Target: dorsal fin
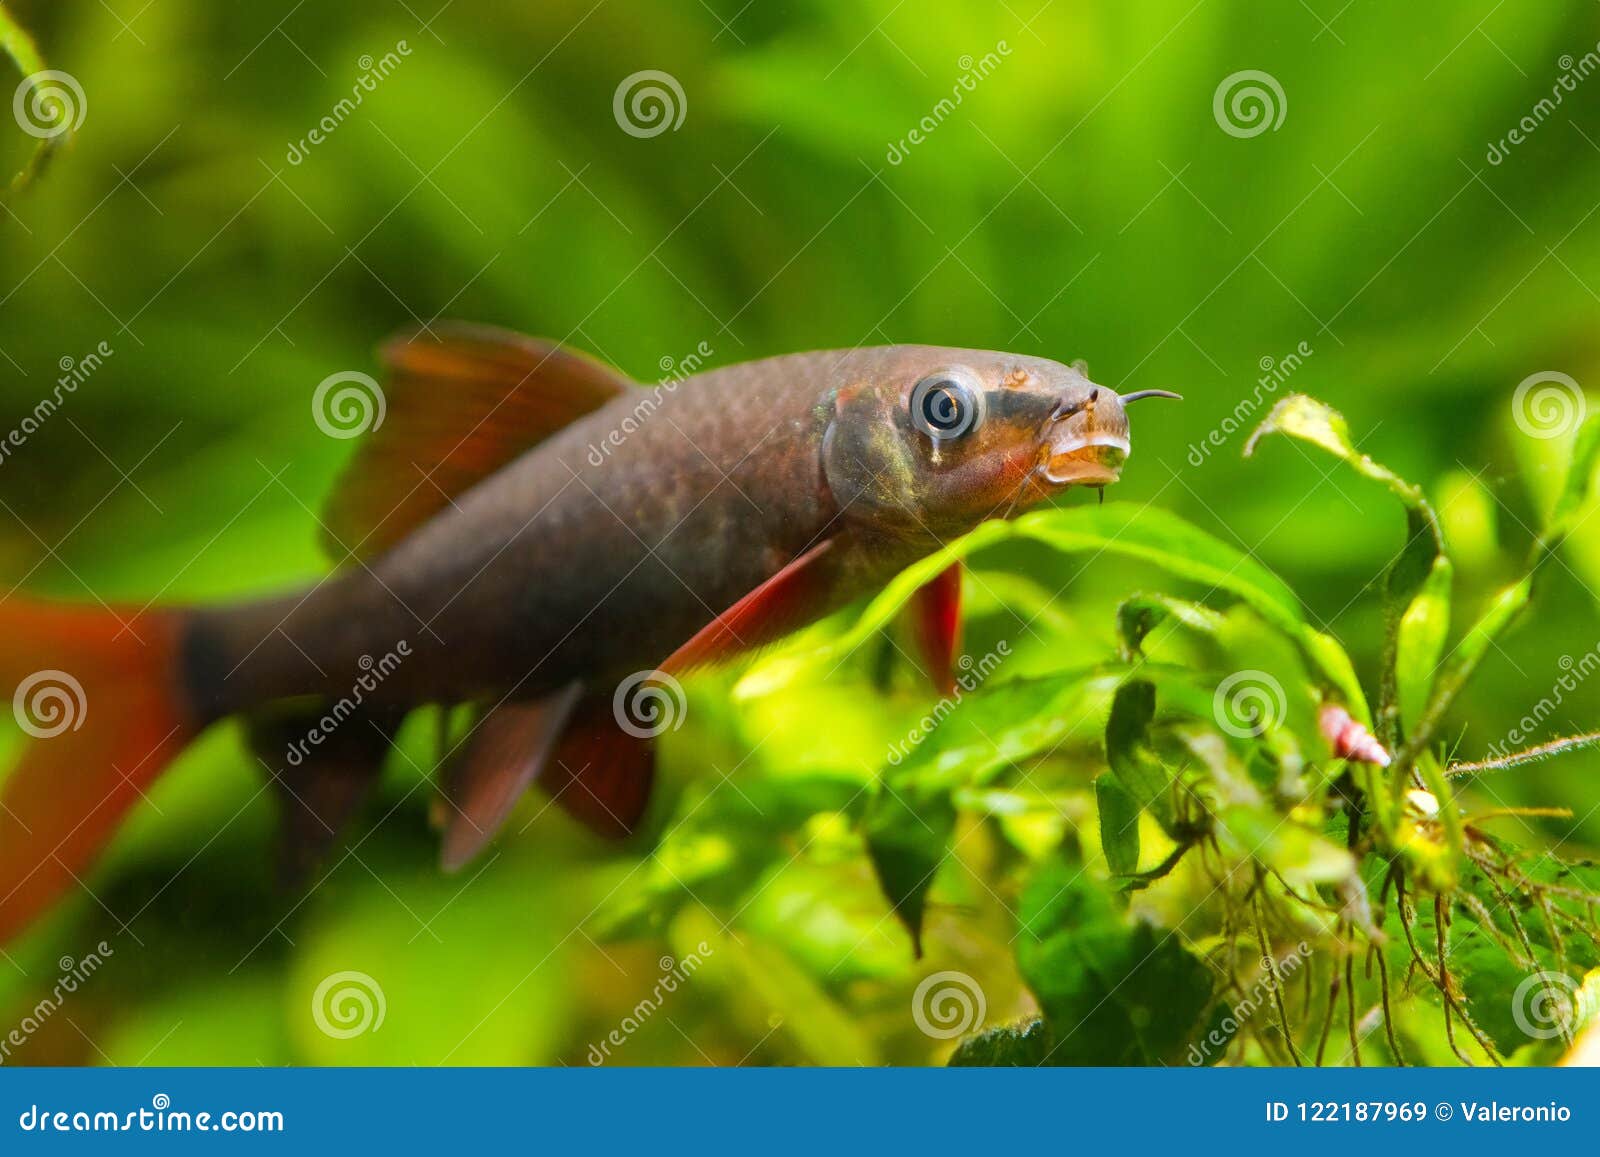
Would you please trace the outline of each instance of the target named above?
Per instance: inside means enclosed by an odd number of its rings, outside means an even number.
[[[488,326],[446,322],[389,339],[379,353],[387,372],[383,415],[345,469],[328,500],[323,520],[324,543],[335,557],[370,557],[383,552],[446,506],[454,498],[553,433],[628,390],[632,383],[618,372],[585,355],[551,342]]]

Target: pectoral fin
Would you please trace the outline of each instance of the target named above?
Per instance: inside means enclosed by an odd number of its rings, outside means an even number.
[[[675,675],[704,665],[717,663],[739,653],[768,644],[819,618],[830,609],[835,592],[834,539],[824,539],[782,568],[779,572],[735,603],[676,650],[659,668],[664,672]]]
[[[913,635],[930,680],[941,694],[949,695],[955,688],[955,663],[959,648],[961,629],[961,599],[962,565],[957,561],[916,591],[907,608]]]
[[[534,781],[550,757],[581,696],[581,685],[574,683],[549,698],[534,702],[507,702],[492,709],[475,724],[461,757],[447,767],[444,789],[447,815],[440,862],[446,871],[454,871],[476,856],[502,827],[524,792]]]

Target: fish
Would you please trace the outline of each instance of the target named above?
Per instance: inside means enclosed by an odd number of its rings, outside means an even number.
[[[473,707],[477,719],[440,772],[441,864],[453,871],[478,856],[534,784],[594,832],[620,838],[637,830],[651,796],[659,722],[678,676],[760,648],[843,607],[986,520],[1013,516],[1075,488],[1114,484],[1130,452],[1127,405],[1168,391],[1117,392],[1091,382],[1084,367],[1016,354],[914,344],[804,352],[704,370],[648,388],[570,346],[488,326],[441,322],[383,344],[380,409],[326,502],[321,533],[337,564],[325,578],[298,589],[219,605],[114,607],[55,604],[17,595],[0,604],[0,683],[16,687],[16,716],[33,736],[0,794],[0,944],[12,938],[81,878],[160,773],[207,727],[238,717],[281,802],[280,870],[302,879],[356,815],[404,718],[420,706]],[[909,611],[933,683],[949,688],[960,643],[959,563],[920,590]]]

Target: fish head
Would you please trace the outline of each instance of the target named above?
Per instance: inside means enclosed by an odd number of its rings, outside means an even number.
[[[1082,366],[1011,354],[932,347],[888,347],[844,370],[835,394],[832,418],[824,440],[824,466],[830,488],[848,518],[866,519],[890,529],[930,532],[942,538],[965,532],[983,521],[1024,511],[1074,486],[1101,487],[1115,483],[1131,450],[1126,403],[1162,390],[1123,396],[1091,381]]]

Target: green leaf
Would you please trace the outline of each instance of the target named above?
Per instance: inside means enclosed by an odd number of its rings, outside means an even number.
[[[1118,876],[1130,876],[1137,872],[1140,853],[1139,819],[1141,810],[1138,804],[1111,774],[1096,777],[1094,784],[1102,848],[1111,871]]]
[[[55,152],[66,144],[74,132],[72,108],[46,102],[42,106],[43,114],[56,118],[66,118],[56,131],[40,137],[25,166],[11,181],[8,192],[15,193],[26,187],[40,174]],[[45,62],[31,36],[0,5],[0,52],[11,59],[25,79],[35,77],[46,70]],[[31,87],[21,99],[29,102],[35,95]]]
[[[1403,790],[1411,767],[1442,724],[1447,713],[1490,647],[1531,602],[1536,577],[1565,539],[1590,496],[1600,452],[1600,416],[1590,416],[1579,429],[1564,484],[1555,504],[1549,522],[1531,549],[1524,576],[1500,592],[1453,650],[1437,679],[1433,696],[1407,745],[1398,754],[1392,771],[1396,794]]]
[[[1109,898],[1102,883],[1058,859],[1037,873],[1024,892],[1018,962],[1044,1013],[1052,1039],[1044,1063],[1063,1065],[1148,1065],[1181,1063],[1196,1043],[1212,1032],[1222,1033],[1226,1012],[1216,1000],[1213,973],[1171,933],[1144,923],[1130,923]]]
[[[1016,539],[1038,542],[1065,553],[1108,554],[1152,563],[1180,578],[1239,597],[1272,624],[1292,637],[1359,718],[1367,719],[1366,699],[1349,659],[1339,643],[1308,625],[1295,595],[1283,581],[1252,558],[1161,508],[1114,502],[1103,505],[1041,510],[1010,521],[987,521],[970,534],[903,571],[872,600],[851,627],[811,653],[788,657],[783,675],[792,676],[798,666],[836,663],[889,623],[921,586],[955,562],[977,551]]]
[[[1159,624],[1171,619],[1194,631],[1207,635],[1215,634],[1223,618],[1216,612],[1197,603],[1156,593],[1141,593],[1130,597],[1120,604],[1117,611],[1118,629],[1125,661],[1132,662],[1141,657],[1143,641]]]
[[[988,1030],[963,1041],[947,1062],[950,1067],[1035,1067],[1047,1062],[1052,1042],[1048,1028],[1041,1018],[1022,1026],[1004,1026]]]
[[[1451,617],[1453,566],[1448,556],[1439,555],[1434,560],[1428,575],[1401,617],[1396,632],[1394,668],[1397,686],[1397,700],[1402,726],[1408,732],[1419,720],[1429,699],[1448,635]]]
[[[1117,689],[1108,718],[1105,738],[1107,761],[1117,782],[1137,810],[1151,808],[1164,827],[1170,828],[1173,820],[1171,803],[1166,794],[1173,775],[1161,762],[1149,742],[1149,727],[1155,715],[1156,688],[1153,683],[1143,680],[1130,680]],[[1137,859],[1137,830],[1133,836]]]
[[[925,792],[908,785],[896,791],[886,783],[869,808],[865,822],[865,835],[868,853],[881,888],[896,916],[910,933],[915,954],[921,957],[921,936],[928,892],[947,852],[955,824],[955,811],[948,792]]]

